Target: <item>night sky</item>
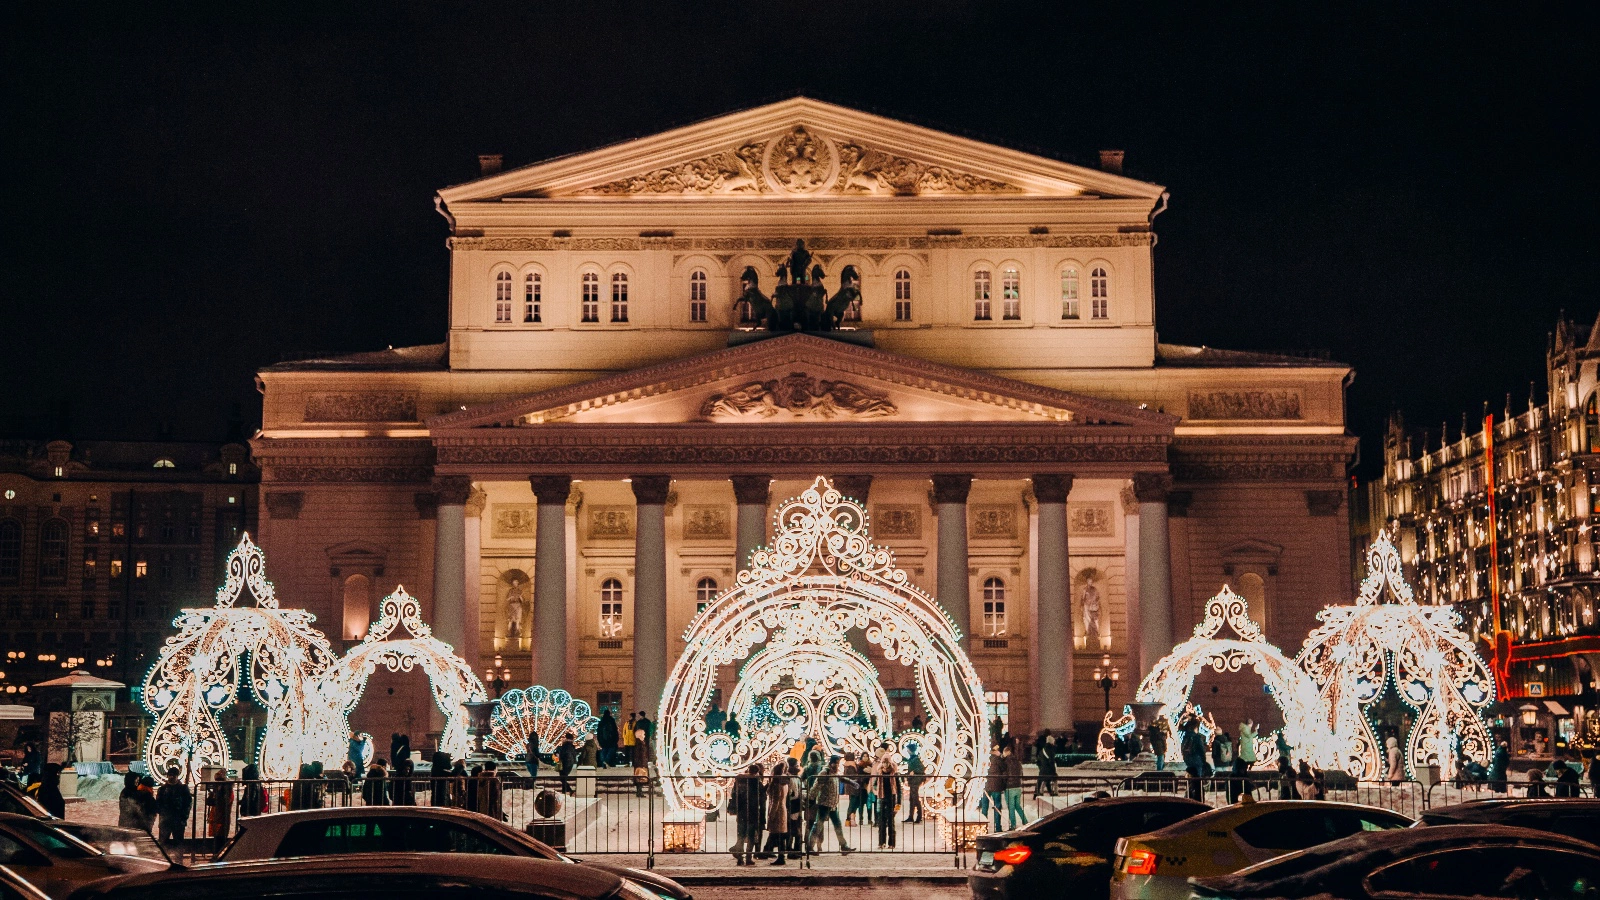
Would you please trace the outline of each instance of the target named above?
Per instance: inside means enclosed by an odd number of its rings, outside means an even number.
[[[475,176],[477,153],[500,152],[513,167],[801,93],[1087,165],[1106,146],[1126,149],[1128,174],[1169,186],[1172,207],[1157,220],[1157,318],[1162,340],[1242,349],[1327,351],[1357,368],[1349,409],[1370,473],[1386,414],[1397,408],[1433,433],[1511,392],[1520,411],[1560,309],[1588,322],[1600,311],[1594,245],[1596,35],[1591,16],[1533,3],[1344,11],[1322,20],[1262,4],[1251,13],[1161,12],[1158,4],[850,3],[527,3],[497,8],[441,3],[314,7],[304,14],[57,12],[2,13],[5,180],[0,309],[0,433],[54,437],[61,404],[69,404],[72,437],[220,439],[237,402],[251,431],[260,420],[252,370],[295,355],[442,341],[447,298],[446,222],[432,210],[434,190]]]

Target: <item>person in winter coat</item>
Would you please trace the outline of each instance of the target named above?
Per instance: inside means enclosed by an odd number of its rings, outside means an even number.
[[[1156,767],[1157,771],[1164,771],[1167,748],[1167,736],[1163,721],[1158,718],[1149,725],[1147,731],[1147,738],[1155,758]]]
[[[43,766],[39,778],[39,786],[36,799],[50,814],[58,818],[65,819],[65,799],[60,790],[60,778],[62,767],[58,764],[50,763]]]
[[[1259,738],[1254,721],[1246,721],[1240,725],[1238,745],[1232,767],[1232,778],[1229,783],[1229,803],[1237,802],[1242,794],[1253,794],[1253,786],[1249,779],[1249,771],[1257,761],[1256,745]]]
[[[367,771],[361,790],[364,806],[384,806],[389,805],[389,801],[387,785],[387,775],[384,765],[384,760],[379,759],[374,761],[373,765]]]
[[[140,802],[138,798],[138,789],[140,777],[137,773],[130,771],[125,774],[124,781],[124,787],[118,797],[118,826],[126,828],[144,828],[148,831],[148,826],[141,822],[141,815]]]
[[[992,820],[992,831],[996,833],[1001,831],[1002,811],[1006,786],[1007,761],[999,745],[995,744],[988,762],[988,769],[984,785],[985,796],[983,802],[987,804],[988,810]]]
[[[781,762],[774,765],[765,788],[766,809],[765,814],[768,835],[763,854],[776,853],[772,865],[784,865],[786,861],[785,850],[788,828],[788,801],[790,794],[791,780],[788,775],[786,764]]]
[[[1052,796],[1056,796],[1056,784],[1057,772],[1055,760],[1055,744],[1050,732],[1047,728],[1039,736],[1034,745],[1034,760],[1038,771],[1033,798],[1038,799],[1043,792]]]
[[[153,834],[156,828],[159,808],[156,796],[157,785],[153,777],[147,775],[140,777],[138,792],[138,801],[140,812],[140,827],[145,831]]]
[[[269,808],[267,792],[260,782],[260,773],[257,764],[248,764],[242,769],[238,813],[240,819],[264,814]]]
[[[1233,760],[1233,744],[1230,736],[1226,731],[1219,728],[1212,742],[1211,750],[1212,764],[1215,772],[1231,771]]]
[[[1401,752],[1398,739],[1392,735],[1385,739],[1385,780],[1397,785],[1404,780],[1404,772]]]
[[[25,782],[32,783],[37,780],[43,770],[43,757],[35,743],[30,741],[24,744],[24,752],[21,762]]]
[[[1199,801],[1203,800],[1204,793],[1203,780],[1209,778],[1213,773],[1211,766],[1207,759],[1205,739],[1199,732],[1197,720],[1189,717],[1180,727],[1180,749],[1189,781],[1188,795],[1192,799]]]
[[[389,758],[396,770],[402,761],[410,760],[412,752],[408,735],[397,732],[393,732],[391,736],[390,754]]]
[[[854,751],[847,751],[844,758],[841,785],[849,798],[845,816],[845,825],[853,828],[856,824],[856,815],[865,809],[867,794],[865,772],[862,761],[858,760]]]
[[[799,760],[791,756],[785,760],[786,775],[789,779],[789,792],[787,801],[788,825],[786,845],[792,856],[798,856],[801,852],[801,841],[804,831],[803,817],[804,813],[804,793]]]
[[[525,743],[525,767],[530,779],[536,782],[539,768],[540,737],[536,731],[531,731],[528,736]]]
[[[881,747],[881,754],[876,766],[877,778],[877,794],[880,806],[877,820],[879,849],[894,849],[896,844],[896,830],[897,808],[901,795],[901,784],[897,768],[891,757],[886,744]],[[1021,774],[1019,766],[1017,794],[1021,793],[1020,782]]]
[[[205,797],[207,820],[207,834],[212,839],[214,852],[219,852],[226,844],[231,831],[231,820],[234,804],[234,795],[233,784],[228,778],[226,771],[218,771]]]
[[[450,800],[451,774],[452,762],[448,753],[436,750],[430,760],[431,775],[430,780],[431,805],[437,807],[443,807],[452,805]]]
[[[608,767],[619,763],[617,756],[620,734],[617,724],[609,708],[603,710],[596,731],[596,740],[600,748],[599,763],[600,767]]]
[[[1509,752],[1505,740],[1500,740],[1497,745],[1492,755],[1488,771],[1488,779],[1492,790],[1499,793],[1505,793],[1507,789],[1506,783],[1509,760]]]
[[[764,815],[766,806],[760,764],[751,764],[743,775],[736,778],[730,801],[730,811],[737,819],[737,839],[730,851],[734,856],[737,865],[744,866],[753,865],[752,855],[758,850],[765,819]]]
[[[1528,772],[1528,784],[1525,795],[1528,799],[1545,799],[1551,797],[1545,787],[1544,773],[1537,769],[1533,769]]]
[[[415,805],[415,789],[413,780],[414,762],[408,757],[395,762],[389,786],[390,805],[403,806]]]
[[[645,789],[649,783],[650,744],[647,731],[641,727],[633,730],[634,740],[631,750],[631,760],[636,796],[642,797]]]
[[[1014,742],[1009,740],[1001,753],[1006,761],[1005,796],[1009,829],[1015,830],[1026,824],[1028,817],[1022,805],[1022,789],[1024,774],[1022,759],[1015,751]]]
[[[187,821],[192,808],[193,799],[191,790],[181,779],[180,769],[176,766],[170,766],[166,773],[166,781],[157,792],[156,801],[160,817],[159,822],[160,840],[164,843],[171,843],[182,839]]]
[[[567,732],[557,750],[557,757],[559,765],[560,791],[565,794],[574,793],[570,780],[570,775],[577,761],[578,750],[575,740],[575,735],[571,732]]]
[[[906,789],[908,805],[907,817],[902,821],[908,823],[921,823],[924,811],[920,791],[926,779],[924,762],[919,755],[917,746],[913,744],[906,749],[905,764],[909,775]],[[1052,794],[1054,789],[1052,784]]]
[[[845,837],[838,811],[840,795],[839,785],[840,757],[833,757],[825,770],[816,777],[808,790],[808,800],[816,809],[815,817],[807,835],[807,841],[813,853],[820,851],[822,841],[819,832],[824,823],[831,822],[841,853],[853,852]]]

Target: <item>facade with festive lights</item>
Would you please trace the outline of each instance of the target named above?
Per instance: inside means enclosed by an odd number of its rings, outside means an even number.
[[[775,507],[825,476],[870,517],[872,540],[891,551],[908,587],[938,603],[983,686],[984,702],[1016,731],[1097,724],[1103,695],[1090,674],[1102,660],[1128,674],[1112,694],[1117,704],[1203,615],[1219,583],[1233,586],[1272,641],[1292,647],[1314,626],[1316,611],[1351,596],[1345,471],[1355,445],[1342,419],[1347,367],[1325,361],[1163,344],[1156,339],[1152,223],[1168,202],[1162,187],[1125,176],[1114,153],[1098,169],[1058,162],[799,97],[618,145],[507,171],[486,157],[481,178],[438,192],[437,208],[450,224],[449,330],[444,343],[274,365],[259,372],[265,425],[251,446],[263,469],[261,538],[283,595],[313,611],[335,644],[360,641],[376,600],[404,582],[431,628],[499,688],[537,683],[593,706],[655,713],[695,617],[736,587],[755,550],[776,536]],[[929,714],[913,668],[889,661],[863,623],[845,629],[846,646],[808,647],[845,670],[878,673],[857,701],[884,705],[896,733]],[[792,314],[777,304],[763,329],[761,303],[786,291],[789,273],[838,300],[838,328],[800,332],[770,327]],[[1271,701],[1255,695],[1216,699],[1226,714],[1272,719]],[[780,659],[751,659],[779,694],[800,675]],[[431,706],[424,689],[366,702]],[[731,699],[738,667],[723,666],[714,687]]]
[[[1383,477],[1368,489],[1368,529],[1394,526],[1403,561],[1414,568],[1421,603],[1453,606],[1500,681],[1500,720],[1516,753],[1540,757],[1571,741],[1590,747],[1600,741],[1600,721],[1593,714],[1600,661],[1600,621],[1595,608],[1600,585],[1594,541],[1595,510],[1600,494],[1600,322],[1589,328],[1563,318],[1552,335],[1547,357],[1547,389],[1514,414],[1508,398],[1505,412],[1433,434],[1416,434],[1394,416],[1386,439]]]

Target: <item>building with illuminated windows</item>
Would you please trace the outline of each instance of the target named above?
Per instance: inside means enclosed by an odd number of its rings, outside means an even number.
[[[261,541],[282,602],[312,609],[329,636],[347,643],[361,638],[377,600],[401,583],[421,599],[432,628],[493,681],[561,687],[593,704],[654,711],[688,623],[768,538],[774,507],[824,474],[869,508],[872,535],[953,618],[995,707],[1016,731],[1098,725],[1104,700],[1092,673],[1104,662],[1123,675],[1109,701],[1129,701],[1140,674],[1187,634],[1224,582],[1246,597],[1273,641],[1297,647],[1322,607],[1351,598],[1346,469],[1355,446],[1342,417],[1349,368],[1331,361],[1159,343],[1152,276],[1155,219],[1168,202],[1164,188],[1123,174],[1121,153],[1105,152],[1098,167],[1067,164],[799,97],[620,144],[511,170],[485,156],[480,178],[438,191],[436,207],[449,223],[449,331],[438,344],[283,363],[260,370],[265,425],[251,448],[263,471]],[[799,331],[774,324],[792,313],[761,304],[801,284],[838,303],[836,328]],[[899,719],[918,714],[911,675],[863,639]],[[1266,721],[1250,696],[1215,699]],[[380,706],[411,688],[368,692]]]

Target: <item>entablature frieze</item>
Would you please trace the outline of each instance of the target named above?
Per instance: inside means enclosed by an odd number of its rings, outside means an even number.
[[[1153,237],[1151,232],[1107,232],[1085,233],[1063,232],[1059,233],[1002,235],[976,234],[884,236],[825,236],[805,238],[809,250],[823,252],[952,249],[1105,248],[1150,246]],[[622,252],[657,250],[721,252],[789,251],[794,245],[794,237],[632,237],[612,236],[590,237],[515,237],[455,236],[446,240],[450,250],[511,252],[522,251],[599,251]]]
[[[1299,436],[1252,435],[1249,440],[1235,438],[1178,438],[1172,445],[1172,473],[1177,482],[1230,482],[1234,481],[1307,482],[1343,481],[1354,455],[1358,439],[1349,435]]]
[[[433,478],[434,449],[428,439],[265,439],[259,438],[251,442],[253,457],[261,467],[263,483],[318,483],[341,482],[370,483],[427,483]]]

